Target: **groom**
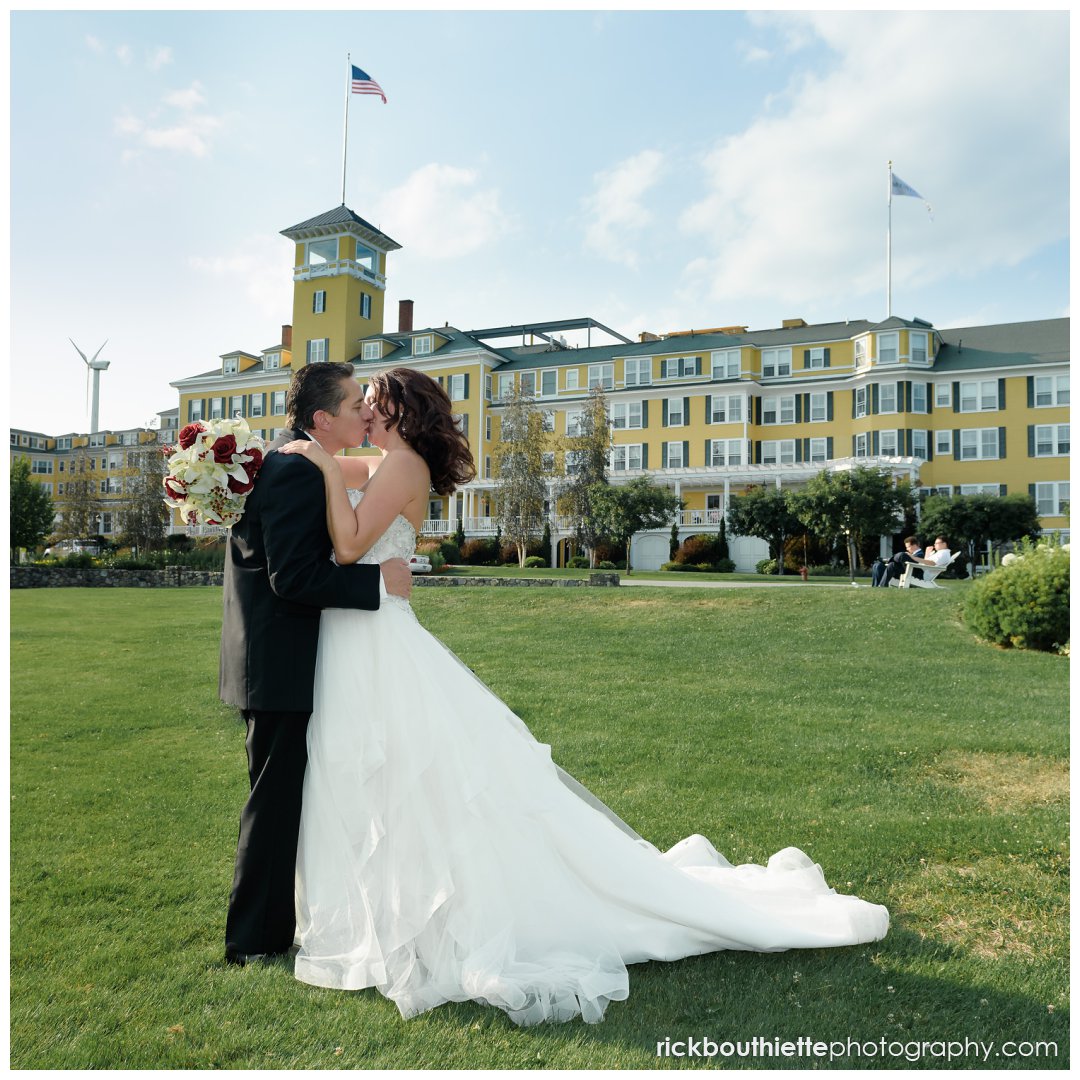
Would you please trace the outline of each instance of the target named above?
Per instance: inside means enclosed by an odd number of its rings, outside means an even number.
[[[247,726],[246,744],[251,790],[241,815],[236,863],[226,925],[226,962],[242,965],[256,958],[287,953],[295,939],[294,874],[306,756],[306,726],[312,710],[320,610],[329,607],[377,610],[380,600],[380,577],[387,593],[408,598],[412,578],[406,562],[397,558],[378,565],[337,565],[330,560],[332,545],[326,526],[325,493],[321,473],[301,455],[284,455],[272,452],[293,439],[313,438],[330,454],[362,444],[373,418],[350,364],[322,362],[305,366],[294,374],[287,398],[287,426],[271,444],[240,521],[230,531],[224,577],[224,608],[220,660],[219,697],[240,709]]]

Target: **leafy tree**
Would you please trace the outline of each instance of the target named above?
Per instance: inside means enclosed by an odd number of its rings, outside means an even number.
[[[52,498],[42,485],[32,479],[30,460],[22,456],[13,458],[10,468],[10,545],[13,562],[17,549],[35,549],[53,529],[54,511]]]
[[[567,470],[566,479],[560,484],[557,500],[558,512],[574,522],[576,545],[589,551],[590,566],[595,567],[597,545],[604,535],[592,499],[594,485],[606,483],[610,445],[610,425],[605,394],[602,387],[594,386],[579,422],[578,435],[566,437],[563,443],[565,451],[575,457],[574,471]]]
[[[68,462],[68,471],[63,494],[56,499],[61,513],[61,522],[55,533],[60,538],[84,538],[98,531],[101,506],[99,491],[99,481],[94,470],[94,461],[85,445],[74,450]]]
[[[859,546],[871,536],[891,535],[903,522],[904,512],[911,502],[910,486],[905,480],[895,484],[887,470],[859,466],[849,470],[833,472],[823,470],[810,480],[805,487],[793,500],[793,508],[806,527],[820,536],[832,539],[843,538],[847,551],[850,576],[853,581]]]
[[[671,533],[669,541],[669,561],[674,561],[680,548],[679,529],[679,521],[677,518],[672,524]]]
[[[663,526],[682,506],[682,500],[668,489],[655,484],[647,477],[637,477],[621,487],[598,482],[589,494],[597,523],[603,533],[624,546],[628,575],[632,570],[630,552],[632,537],[638,532]]]
[[[456,530],[454,534],[454,541],[458,548],[462,547],[466,541],[466,536],[461,516],[460,518],[459,516]]]
[[[717,542],[717,555],[720,560],[730,560],[730,555],[729,546],[727,536],[726,517],[721,518]]]
[[[941,534],[949,541],[953,550],[962,549],[973,567],[988,543],[998,549],[1006,543],[1017,541],[1025,537],[1037,538],[1041,532],[1035,501],[1029,495],[1019,494],[1001,496],[976,494],[951,496],[935,495],[928,497],[923,505],[919,530],[921,535],[928,539]]]
[[[516,548],[520,567],[524,566],[530,541],[540,532],[545,517],[544,511],[549,473],[544,462],[544,454],[551,441],[543,426],[543,416],[532,395],[515,388],[504,400],[507,405],[502,417],[500,439],[494,450],[495,490],[498,503],[498,517],[501,537]]]
[[[783,547],[787,538],[802,533],[804,525],[794,511],[791,492],[772,486],[749,487],[744,494],[731,497],[728,515],[732,534],[746,536],[757,536],[767,542],[771,556],[776,559],[778,575],[783,573]]]
[[[121,542],[142,551],[158,550],[163,546],[170,519],[170,511],[164,501],[162,483],[165,473],[165,460],[157,444],[149,444],[128,450],[128,463],[124,479],[125,497],[119,509]]]

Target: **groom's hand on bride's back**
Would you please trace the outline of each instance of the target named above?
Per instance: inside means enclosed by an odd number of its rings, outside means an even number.
[[[412,589],[412,574],[408,564],[403,559],[390,559],[380,564],[384,586],[389,594],[409,600]]]

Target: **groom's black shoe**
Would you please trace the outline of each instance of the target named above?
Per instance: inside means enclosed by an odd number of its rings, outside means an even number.
[[[226,964],[242,967],[252,965],[268,963],[279,957],[288,955],[284,953],[243,953],[231,950],[226,950],[225,957]]]
[[[286,951],[273,953],[243,953],[227,948],[225,954],[225,964],[243,967],[251,965],[266,964],[282,959],[292,959],[296,954],[299,948],[295,945]]]

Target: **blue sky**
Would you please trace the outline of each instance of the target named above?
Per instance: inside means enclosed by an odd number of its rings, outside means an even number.
[[[347,203],[403,245],[389,263],[388,325],[395,326],[398,299],[414,299],[417,325],[472,327],[589,315],[626,334],[733,325],[765,328],[795,315],[811,321],[885,317],[886,162],[929,201],[893,199],[893,312],[947,327],[1068,315],[1068,15],[1063,12],[582,12],[14,12],[11,24],[11,233],[12,425],[53,433],[87,429],[84,369],[67,338],[112,362],[102,379],[101,426],[132,427],[177,402],[169,381],[213,368],[223,352],[272,346],[291,317],[291,247],[278,231],[339,204],[346,53],[381,83],[389,99],[351,98]]]

